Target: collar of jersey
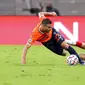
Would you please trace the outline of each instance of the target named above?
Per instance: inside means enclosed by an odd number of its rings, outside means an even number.
[[[41,30],[40,32],[40,28],[38,31],[42,34],[44,34]]]

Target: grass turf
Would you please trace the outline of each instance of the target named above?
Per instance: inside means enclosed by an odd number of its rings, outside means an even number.
[[[55,54],[50,51],[46,48],[42,46],[32,46],[29,50],[27,56],[27,63],[25,65],[21,65],[20,62],[23,46],[13,46],[9,45],[11,46],[0,46],[0,85],[82,85],[80,84],[84,85],[85,83],[85,66],[78,65],[74,66],[68,66],[66,63],[66,57],[62,57]],[[78,53],[81,52],[85,52],[84,50],[78,48],[74,48],[76,49]]]

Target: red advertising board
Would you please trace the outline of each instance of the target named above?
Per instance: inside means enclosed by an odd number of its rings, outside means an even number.
[[[39,21],[39,18],[35,16],[0,16],[0,44],[25,44],[27,41],[32,31]],[[56,30],[60,31],[62,34],[66,39],[77,40],[84,42],[85,42],[85,29],[84,31],[85,27],[85,17],[83,16],[60,16],[58,17],[49,17],[53,22],[53,26],[54,26]]]

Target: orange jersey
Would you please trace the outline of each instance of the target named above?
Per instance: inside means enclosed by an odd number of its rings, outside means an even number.
[[[44,34],[39,31],[39,26],[40,28],[41,23],[44,18],[41,18],[39,23],[34,29],[30,37],[31,43],[30,41],[31,45],[34,41],[45,42],[46,42],[50,40],[52,36],[52,28],[49,33],[44,33]]]

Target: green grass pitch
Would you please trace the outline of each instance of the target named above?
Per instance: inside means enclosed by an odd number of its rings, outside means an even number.
[[[22,51],[22,50],[24,46],[16,45],[18,46],[13,45],[15,46],[9,45],[11,46],[2,46],[4,45],[0,46],[0,85],[85,85],[85,66],[80,65],[72,66],[68,66],[66,63],[66,57],[62,57],[55,54],[50,51],[46,48],[42,46],[33,46],[28,50],[27,57],[27,63],[25,65],[21,65],[20,62]],[[85,52],[85,50],[83,50],[79,48],[75,48],[79,54],[79,52]]]

